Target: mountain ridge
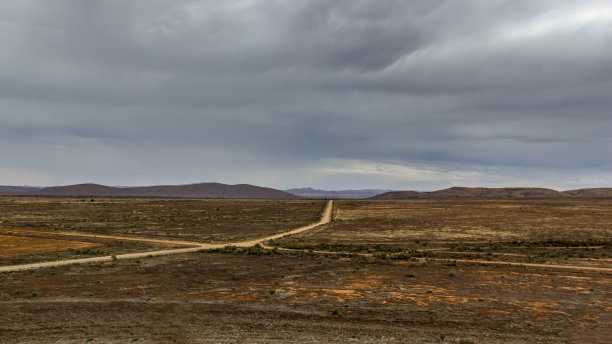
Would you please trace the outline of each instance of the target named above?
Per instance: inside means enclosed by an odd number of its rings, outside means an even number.
[[[612,188],[591,188],[562,191],[558,191],[546,188],[530,187],[482,188],[484,187],[452,187],[445,189],[427,192],[407,191],[393,191],[377,195],[369,198],[375,200],[427,199],[535,199],[558,198],[612,198]]]
[[[0,196],[75,197],[156,197],[179,198],[219,198],[290,199],[309,198],[313,199],[322,198],[351,199],[392,200],[411,199],[543,199],[588,198],[612,198],[612,188],[588,188],[559,191],[547,188],[527,187],[488,188],[480,187],[455,187],[434,191],[392,191],[373,189],[351,190],[321,190],[310,188],[296,188],[285,190],[281,190],[247,184],[239,184],[233,185],[211,182],[180,185],[163,185],[128,187],[115,187],[91,183],[46,187],[12,186],[0,186]]]
[[[19,190],[15,192],[10,192],[0,191],[0,195],[9,196],[40,196],[59,197],[63,196],[68,197],[157,197],[180,198],[228,198],[297,199],[301,197],[280,190],[246,184],[231,185],[219,183],[201,183],[182,185],[162,185],[138,187],[114,187],[91,183],[79,184],[61,186],[56,186],[30,190]]]
[[[0,185],[0,193],[13,192],[26,192],[33,191],[41,189],[37,187],[25,186],[12,186]]]
[[[324,199],[332,198],[337,199],[363,199],[371,197],[382,193],[391,191],[392,190],[374,189],[364,189],[342,190],[322,190],[308,187],[306,188],[297,188],[287,189],[283,191],[305,198]]]

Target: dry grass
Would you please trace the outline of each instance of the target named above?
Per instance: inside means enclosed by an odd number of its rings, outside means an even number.
[[[406,338],[418,338],[420,343],[456,343],[462,338],[470,338],[477,343],[568,343],[580,340],[591,343],[605,343],[612,316],[609,294],[612,283],[610,276],[592,272],[571,272],[513,267],[466,265],[454,266],[433,262],[427,264],[373,259],[338,259],[318,255],[257,255],[210,253],[195,253],[183,255],[150,258],[139,263],[131,261],[63,267],[0,275],[0,333],[25,342],[65,341],[82,342],[90,338],[95,342],[127,342],[135,338],[145,342],[171,342],[175,340],[183,343],[202,342],[350,342],[393,343],[406,342]]]
[[[234,241],[254,238],[296,227],[317,221],[325,205],[325,201],[275,200],[209,200],[203,199],[193,200],[163,199],[96,199],[93,203],[88,199],[64,198],[0,198],[0,226],[4,228],[16,228],[49,231],[69,231],[100,234],[109,234],[132,235],[207,242],[219,242]]]
[[[302,238],[312,242],[357,243],[397,243],[418,241],[423,242],[476,242],[526,240],[574,240],[607,239],[612,238],[612,200],[546,200],[478,201],[467,200],[431,201],[339,201],[335,202],[334,223],[304,234]]]
[[[360,244],[373,254],[348,255],[277,251],[260,248],[230,249],[133,260],[121,260],[100,264],[85,264],[0,274],[0,338],[6,343],[85,342],[100,343],[155,342],[269,342],[450,343],[609,343],[609,330],[612,325],[612,276],[603,272],[558,269],[554,266],[538,267],[487,265],[447,261],[414,261],[412,254],[428,253],[450,257],[458,251],[500,259],[565,259],[573,264],[587,264],[586,259],[570,257],[569,252],[600,255],[589,264],[610,264],[603,254],[609,254],[609,244],[593,244],[590,240],[610,240],[612,224],[612,201],[336,201],[335,222],[284,240],[309,245],[327,243],[326,249],[362,253]],[[141,200],[106,200],[86,203],[75,199],[0,199],[1,226],[52,230],[73,230],[101,233],[119,233],[186,238],[244,238],[317,220],[325,202],[295,201]],[[539,241],[551,239],[562,241],[588,240],[588,247],[570,247],[557,257],[558,248]],[[58,236],[62,240],[82,240]],[[100,241],[106,247],[114,242]]]
[[[78,241],[62,240],[46,238],[38,238],[24,237],[4,235],[0,235],[0,258],[4,258],[30,254],[51,252],[69,250],[83,249],[95,247],[99,245],[95,243]]]
[[[184,246],[121,240],[97,238],[84,238],[79,236],[61,235],[50,233],[49,234],[32,231],[13,230],[7,231],[0,228],[0,261],[0,265],[11,265],[81,258],[122,254],[127,253],[152,251],[164,249],[183,247]]]

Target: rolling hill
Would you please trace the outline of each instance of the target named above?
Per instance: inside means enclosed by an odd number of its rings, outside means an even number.
[[[284,191],[301,197],[315,199],[359,199],[368,198],[391,190],[370,189],[350,190],[341,190],[335,191],[312,189],[314,188],[294,188],[292,189],[284,190]]]
[[[371,197],[370,199],[387,200],[414,199],[519,199],[538,198],[542,199],[547,198],[612,198],[612,188],[600,188],[572,190],[560,192],[555,190],[543,188],[518,187],[508,188],[479,188],[453,187],[447,189],[428,192],[404,191],[394,191],[385,193]]]
[[[562,193],[569,196],[574,197],[597,198],[603,198],[612,197],[612,188],[587,188],[583,189],[580,189],[564,191]]]
[[[61,197],[157,197],[180,198],[233,198],[278,199],[319,198],[354,199],[392,200],[411,199],[539,199],[588,198],[612,198],[612,188],[590,188],[562,191],[543,188],[520,187],[504,188],[480,188],[456,187],[435,191],[426,192],[410,191],[392,191],[376,194],[385,190],[350,190],[334,191],[318,190],[310,188],[291,189],[283,191],[276,189],[245,184],[231,185],[219,183],[203,183],[184,185],[163,185],[140,187],[114,187],[89,183],[72,185],[41,188],[35,187],[11,186],[0,186],[0,195],[9,196],[38,196]]]
[[[19,192],[27,192],[39,190],[41,189],[37,187],[21,186],[4,186],[0,185],[0,194],[4,193]]]
[[[295,195],[276,189],[245,184],[230,185],[218,183],[199,183],[201,184],[179,185],[169,185],[142,187],[126,188],[132,194],[143,196],[167,197],[210,198],[240,198],[281,199],[291,199],[300,198]]]
[[[248,198],[271,199],[295,199],[300,197],[289,193],[275,189],[245,184],[231,185],[216,183],[205,183],[185,185],[170,185],[139,187],[113,187],[102,185],[88,183],[90,184],[82,184],[50,187],[39,189],[33,189],[23,190],[19,189],[12,191],[0,191],[0,194],[18,196],[44,196],[87,197],[158,197],[181,198]]]
[[[126,194],[123,189],[96,184],[76,184],[78,185],[59,186],[49,187],[33,191],[27,193],[27,195],[38,196],[61,196],[98,197],[102,197],[125,196]]]

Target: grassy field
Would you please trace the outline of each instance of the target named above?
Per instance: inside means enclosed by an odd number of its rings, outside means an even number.
[[[94,199],[58,198],[0,198],[0,228],[48,231],[65,231],[99,234],[129,235],[206,242],[224,242],[255,238],[302,225],[316,222],[325,206],[325,201],[277,200],[228,200],[184,199]]]
[[[582,269],[588,267],[612,268],[609,226],[612,222],[611,201],[584,200],[576,201],[335,201],[334,223],[271,243],[277,248],[228,248],[176,255],[0,273],[0,342],[5,343],[157,343],[161,342],[192,343],[246,342],[257,343],[303,342],[310,343],[609,343],[609,330],[612,326],[612,272]],[[39,199],[20,210],[13,206],[26,199],[3,199],[3,209],[14,209],[1,215],[2,226],[32,228],[28,223],[52,231],[58,228],[91,232],[85,224],[95,224],[95,232],[118,227],[128,234],[133,222],[121,223],[121,218],[138,223],[142,236],[163,237],[162,222],[150,219],[157,214],[180,214],[184,236],[173,232],[175,238],[200,238],[210,234],[188,228],[187,223],[205,223],[193,210],[213,212],[232,206],[232,220],[220,221],[218,237],[254,237],[253,232],[234,232],[228,223],[242,223],[260,235],[269,233],[261,223],[287,225],[279,218],[285,213],[296,224],[300,215],[304,224],[318,219],[325,202],[295,201],[274,201],[280,210],[269,209],[267,201],[236,201],[98,200],[88,203],[77,200]],[[1,259],[23,259],[22,245],[33,245],[30,258],[56,254],[70,256],[83,251],[100,250],[120,243],[87,238],[14,232],[1,234],[0,241],[21,243]],[[112,210],[108,214],[91,204],[97,202]],[[132,219],[134,209],[147,210]],[[544,263],[541,267],[523,265],[530,263]],[[43,252],[56,247],[62,252]],[[272,216],[267,220],[260,211]],[[501,265],[507,261],[518,265]]]
[[[336,201],[333,222],[302,234],[275,241],[273,245],[284,248],[319,251],[339,251],[385,255],[392,259],[426,258],[433,259],[462,259],[535,263],[580,264],[587,266],[612,267],[612,200],[547,200],[481,201],[471,200],[419,201]]]
[[[443,201],[337,201],[335,204],[334,223],[303,235],[310,241],[318,242],[353,243],[395,243],[420,241],[425,242],[462,242],[567,240],[612,239],[612,200],[533,200],[507,201],[445,200]]]

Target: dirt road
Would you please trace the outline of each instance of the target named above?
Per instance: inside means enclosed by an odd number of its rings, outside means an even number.
[[[26,270],[48,267],[54,267],[66,265],[86,263],[106,262],[121,259],[131,259],[193,252],[203,249],[208,249],[221,248],[228,246],[249,247],[265,241],[276,239],[289,235],[300,233],[330,222],[333,205],[333,201],[329,200],[319,221],[315,223],[277,234],[249,241],[234,242],[218,244],[166,240],[130,237],[88,234],[53,232],[45,232],[46,234],[65,235],[108,239],[125,240],[177,245],[187,245],[192,247],[184,248],[132,253],[109,256],[94,257],[47,262],[5,266],[0,266],[0,272],[6,272]]]
[[[139,237],[130,237],[111,235],[105,235],[91,234],[72,232],[57,232],[35,231],[31,230],[11,229],[0,229],[0,231],[7,233],[27,233],[41,235],[53,235],[85,237],[90,238],[107,239],[127,241],[132,241],[161,244],[180,245],[194,246],[201,245],[201,243],[190,241],[167,240],[161,239],[155,239]]]
[[[209,249],[222,248],[226,246],[249,247],[257,244],[261,244],[266,241],[278,239],[286,236],[300,233],[330,222],[333,206],[333,201],[329,200],[326,206],[320,220],[315,223],[284,232],[248,241],[232,242],[217,244],[144,238],[107,235],[85,234],[70,232],[51,232],[21,231],[42,234],[63,235],[120,240],[135,241],[152,243],[190,246],[185,248],[132,253],[122,254],[114,256],[106,256],[27,264],[4,266],[0,266],[0,272],[7,272],[59,266],[84,263],[106,262],[118,259],[132,259],[183,253],[195,252],[202,249]],[[491,265],[503,265],[533,267],[566,269],[570,270],[593,271],[612,273],[612,268],[575,265],[541,264],[500,261],[457,259],[425,258],[421,260],[446,261],[450,261],[462,263],[471,263]],[[313,251],[314,253],[329,254],[339,254],[343,252],[319,251]],[[278,248],[279,250],[290,251],[305,251],[303,250],[298,250]],[[371,254],[353,253],[359,255],[371,256]],[[266,245],[263,246],[267,248],[273,248]]]

